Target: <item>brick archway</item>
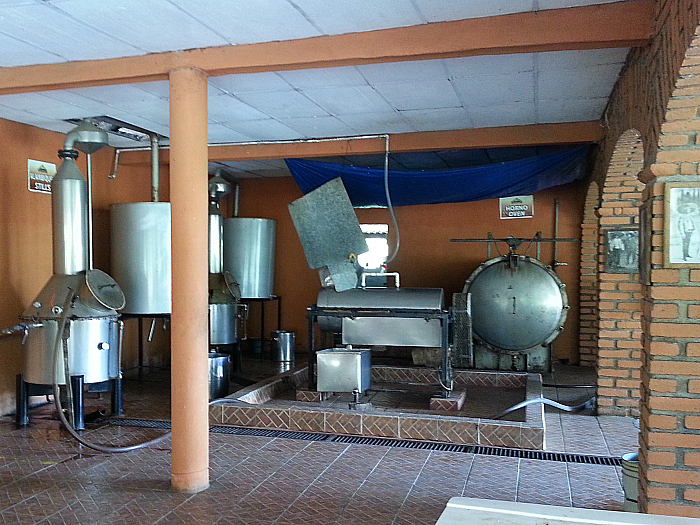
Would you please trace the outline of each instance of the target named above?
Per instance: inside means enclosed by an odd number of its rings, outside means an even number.
[[[639,283],[636,246],[632,243],[639,230],[639,213],[644,185],[637,177],[644,167],[644,149],[640,132],[631,129],[624,132],[618,139],[609,162],[602,190],[598,224],[598,256],[597,275],[598,279],[597,360],[596,358],[598,413],[612,415],[639,415],[641,350],[642,287]],[[620,248],[607,249],[607,241],[613,239],[612,243],[620,244]]]
[[[595,367],[597,358],[598,324],[598,220],[597,210],[600,206],[600,189],[596,181],[591,181],[586,196],[584,206],[581,236],[580,283],[579,303],[580,307],[579,350],[580,366]]]
[[[669,101],[661,131],[655,163],[651,167],[645,197],[651,203],[651,255],[650,284],[644,287],[644,300],[640,435],[640,509],[645,512],[700,517],[700,266],[664,265],[665,216],[669,213],[664,197],[668,183],[700,183],[700,26],[687,50]]]

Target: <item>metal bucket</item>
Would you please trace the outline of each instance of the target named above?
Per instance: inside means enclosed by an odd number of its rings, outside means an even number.
[[[229,355],[218,353],[209,353],[209,400],[225,397],[228,395],[229,383]]]
[[[280,362],[294,362],[295,333],[288,331],[279,330],[271,332],[271,338],[273,342],[272,351],[272,360]]]
[[[638,453],[630,453],[622,456],[622,480],[625,497],[625,501],[624,505],[625,511],[632,512],[639,512],[638,507],[638,472],[639,464]]]

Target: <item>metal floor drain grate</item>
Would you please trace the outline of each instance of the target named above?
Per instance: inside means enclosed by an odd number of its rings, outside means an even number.
[[[453,444],[374,437],[339,435],[319,433],[226,426],[210,426],[210,432],[221,434],[278,438],[298,439],[310,441],[323,441],[339,443],[369,445],[463,453],[559,462],[614,466],[621,466],[621,457],[552,452],[546,451],[472,445]],[[111,425],[170,430],[171,426],[170,422],[164,421],[118,418],[108,420]]]

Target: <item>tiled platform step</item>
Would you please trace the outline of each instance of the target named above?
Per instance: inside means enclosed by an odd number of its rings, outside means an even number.
[[[306,385],[306,367],[259,383],[226,398],[210,408],[210,423],[217,424],[288,430],[409,439],[454,443],[532,449],[544,449],[544,411],[542,405],[531,405],[526,408],[526,422],[518,422],[462,417],[451,415],[420,414],[380,409],[364,412],[332,407],[319,402],[310,402],[275,399],[283,392],[291,390],[303,390]],[[539,375],[527,374],[466,371],[456,371],[454,385],[491,385],[509,388],[526,386],[526,398],[541,397],[541,379]],[[373,367],[372,378],[408,381],[412,379],[423,377],[432,381],[435,371],[421,369]]]

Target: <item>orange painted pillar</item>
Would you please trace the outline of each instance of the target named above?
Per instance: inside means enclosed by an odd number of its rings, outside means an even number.
[[[196,68],[178,68],[169,72],[170,92],[170,197],[172,210],[172,299],[171,354],[172,483],[173,489],[180,492],[196,493],[209,487],[208,410],[208,163],[207,138],[207,78],[205,72]]]

